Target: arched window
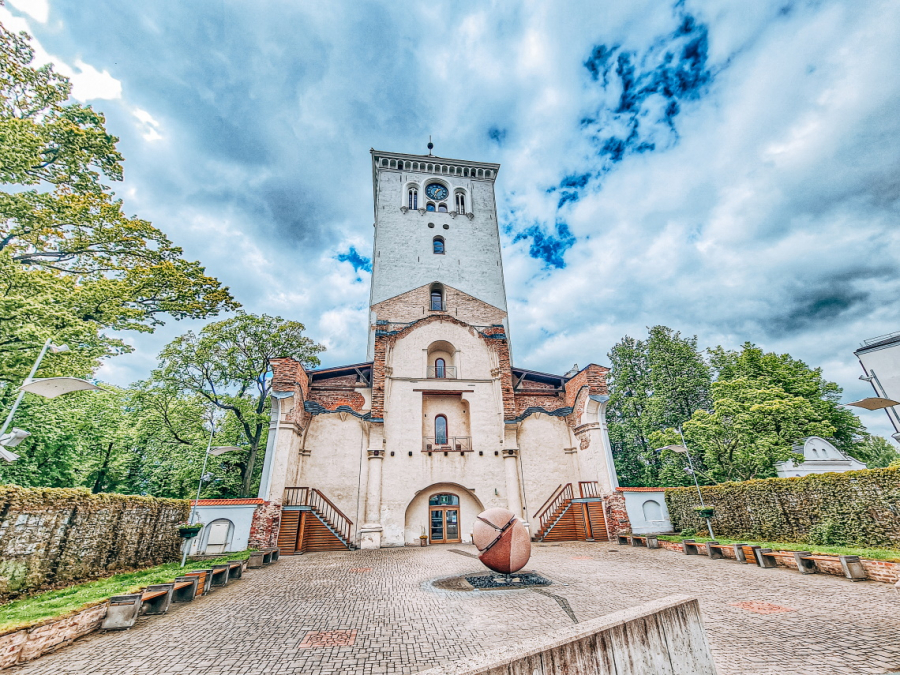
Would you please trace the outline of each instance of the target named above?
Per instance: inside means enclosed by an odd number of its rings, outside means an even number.
[[[459,499],[457,495],[451,494],[438,494],[436,495],[432,495],[429,499],[429,506],[459,506]]]
[[[443,255],[445,252],[445,242],[442,236],[436,236],[433,240],[433,253]]]
[[[432,212],[436,211],[434,203],[430,202],[426,205],[426,211]]]
[[[445,369],[445,360],[442,358],[437,358],[435,361],[435,378],[444,378],[446,374]]]
[[[465,197],[463,193],[459,192],[456,195],[456,209],[458,214],[466,214],[465,205]]]
[[[438,207],[438,212],[448,213],[447,203],[440,203]]]
[[[446,445],[448,442],[448,431],[447,420],[444,415],[438,415],[435,419],[435,444],[442,445]]]
[[[418,193],[416,188],[410,188],[408,191],[408,209],[412,210],[416,210],[418,208],[417,203],[417,199]]]
[[[438,289],[433,289],[431,292],[431,310],[444,310],[442,292]]]

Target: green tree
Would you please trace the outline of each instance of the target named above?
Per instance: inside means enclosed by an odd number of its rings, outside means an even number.
[[[611,443],[620,483],[625,486],[660,485],[660,471],[673,460],[656,450],[662,446],[658,432],[670,427],[677,427],[689,419],[695,410],[709,408],[710,370],[697,348],[697,337],[682,337],[681,333],[660,325],[649,328],[648,340],[644,341],[625,336],[608,354],[611,366],[609,382],[610,396],[608,415]]]
[[[850,450],[849,454],[860,461],[865,462],[868,468],[881,468],[890,466],[894,463],[900,461],[900,453],[898,453],[897,447],[882,437],[874,435],[867,435]]]
[[[834,429],[828,422],[822,420],[812,404],[805,398],[791,394],[776,386],[765,386],[758,380],[739,378],[717,382],[712,385],[713,412],[698,410],[682,428],[689,445],[694,452],[698,477],[708,482],[738,481],[776,476],[775,462],[797,458],[792,449],[794,444],[803,437],[814,435],[826,437],[832,436]]]
[[[726,350],[721,347],[709,350],[710,361],[718,381],[729,381],[744,378],[754,382],[758,389],[779,388],[788,394],[803,398],[812,406],[813,412],[812,420],[821,422],[834,429],[827,437],[842,451],[850,452],[862,438],[865,430],[858,417],[839,404],[842,390],[837,384],[824,379],[821,368],[810,368],[806,363],[787,354],[768,353],[748,342],[739,350]]]
[[[198,334],[188,332],[167,345],[161,353],[159,368],[154,371],[152,378],[156,387],[189,395],[197,395],[227,414],[226,419],[236,423],[241,435],[238,445],[247,447],[246,453],[237,461],[241,475],[241,496],[250,495],[259,448],[264,446],[269,422],[269,395],[271,391],[271,360],[278,357],[291,357],[312,368],[319,364],[318,354],[325,348],[304,335],[304,324],[266,315],[258,316],[239,312],[235,317],[206,325]]]
[[[106,181],[122,180],[122,157],[116,148],[117,138],[106,132],[103,114],[68,100],[72,84],[50,66],[32,67],[34,53],[27,34],[14,35],[0,25],[0,185],[7,186],[0,194],[0,252],[29,269],[41,269],[74,279],[73,293],[66,306],[80,318],[107,328],[149,330],[161,323],[163,313],[178,318],[203,318],[239,306],[215,278],[207,276],[201,264],[183,259],[181,250],[147,221],[124,215],[121,201],[115,199]]]

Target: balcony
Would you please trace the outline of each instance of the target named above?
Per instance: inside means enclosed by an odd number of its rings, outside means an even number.
[[[437,439],[434,437],[423,437],[423,448],[422,452],[456,452],[463,453],[472,451],[470,437],[446,437]]]
[[[455,366],[436,366],[427,368],[427,379],[456,379],[457,375]]]

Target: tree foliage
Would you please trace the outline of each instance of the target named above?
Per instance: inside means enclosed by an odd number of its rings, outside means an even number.
[[[116,199],[106,182],[122,180],[122,157],[116,148],[117,138],[107,133],[104,116],[91,108],[69,101],[71,83],[50,66],[32,67],[34,53],[27,34],[14,35],[0,25],[0,186],[0,252],[30,270],[42,270],[73,279],[73,283],[55,290],[76,292],[66,303],[70,311],[86,321],[108,328],[148,330],[161,323],[164,313],[177,318],[203,318],[238,306],[228,291],[197,262],[184,260],[181,249],[147,221],[124,214],[122,202]]]
[[[785,354],[767,353],[749,342],[736,351],[718,347],[707,350],[705,358],[697,348],[696,338],[686,339],[664,326],[651,327],[647,341],[624,337],[609,354],[611,362],[609,420],[610,435],[620,482],[624,485],[651,485],[684,486],[694,482],[686,455],[658,448],[682,444],[681,429],[692,453],[693,469],[698,481],[705,484],[776,476],[775,462],[796,458],[792,446],[808,435],[824,436],[845,452],[866,452],[864,428],[857,417],[839,405],[841,388],[823,378],[821,370]]]
[[[307,366],[319,365],[318,355],[325,348],[304,335],[304,324],[266,315],[258,316],[239,312],[235,317],[206,325],[198,334],[189,331],[169,344],[160,354],[160,366],[152,375],[154,391],[162,396],[175,394],[198,396],[227,414],[227,418],[236,423],[242,434],[239,445],[247,449],[237,463],[241,471],[241,495],[250,495],[259,448],[264,446],[269,422],[269,395],[271,391],[271,360],[278,357],[292,357]]]

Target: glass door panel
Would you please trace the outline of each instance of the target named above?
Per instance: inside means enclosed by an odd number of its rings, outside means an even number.
[[[446,523],[446,541],[459,541],[458,511],[454,509],[448,509],[445,511]]]
[[[432,542],[444,542],[444,532],[443,509],[435,509],[430,511],[431,523],[431,534],[430,538]]]

